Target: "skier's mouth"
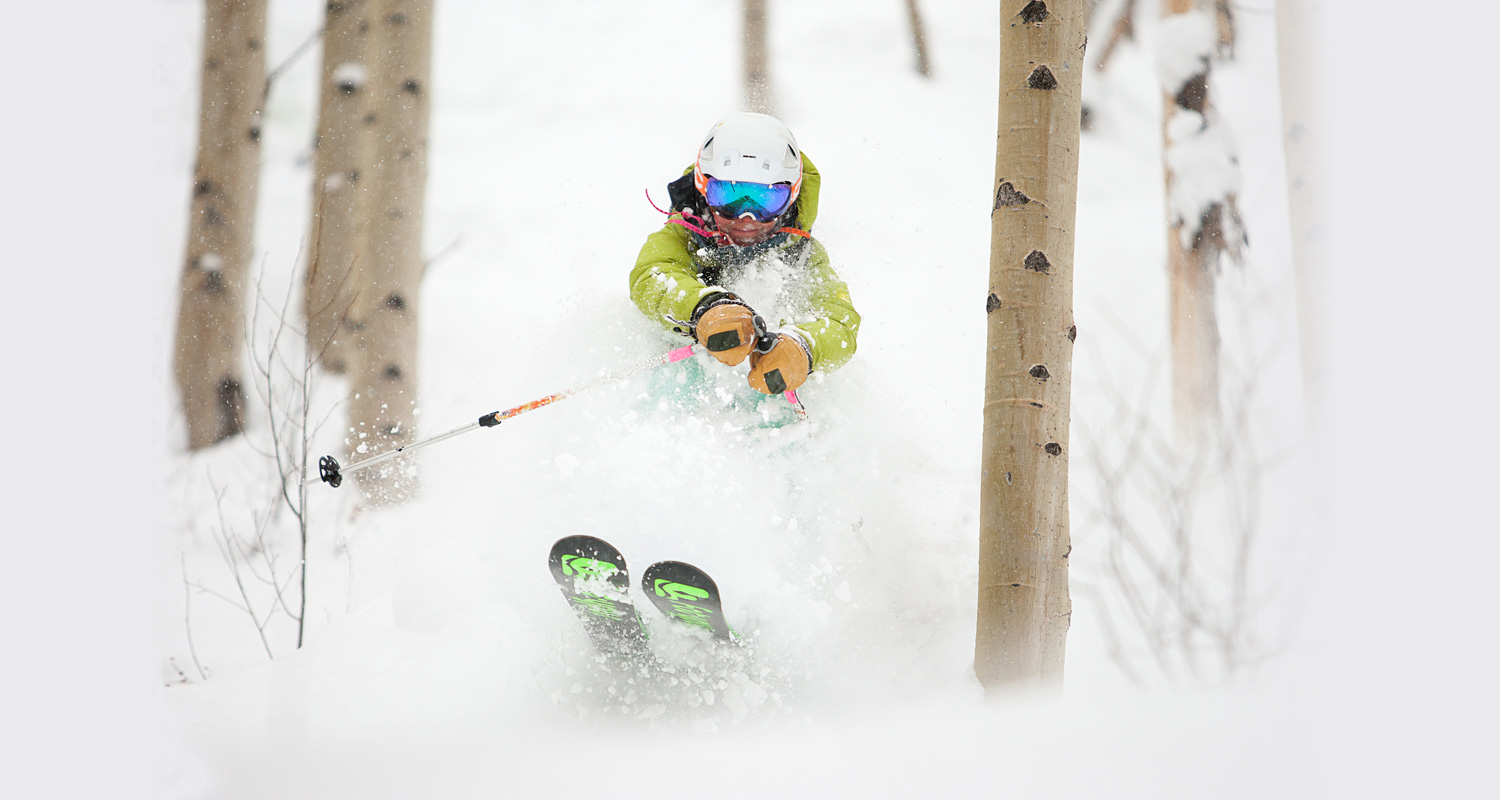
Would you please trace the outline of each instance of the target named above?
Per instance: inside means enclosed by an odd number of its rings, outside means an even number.
[[[716,213],[714,215],[716,224],[730,239],[733,244],[740,246],[748,246],[760,243],[770,236],[775,229],[776,221],[764,222],[759,222],[747,217],[736,219],[728,219]]]

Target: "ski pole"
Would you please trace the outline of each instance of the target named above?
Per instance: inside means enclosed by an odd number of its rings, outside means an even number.
[[[601,376],[587,383],[540,398],[506,410],[485,414],[472,423],[389,451],[342,467],[333,455],[321,456],[318,462],[318,477],[305,480],[303,486],[324,482],[335,488],[340,487],[344,475],[369,468],[404,454],[477,429],[495,427],[505,420],[607,384],[615,382],[660,365],[679,362],[693,355],[693,345],[687,345],[620,371]],[[789,390],[783,396],[793,407],[799,420],[807,418],[806,410],[794,392]]]
[[[693,354],[693,345],[687,345],[620,371],[601,376],[587,383],[502,411],[493,412],[479,417],[475,422],[389,451],[342,467],[332,455],[322,456],[318,462],[318,478],[308,478],[302,485],[307,486],[321,481],[336,488],[341,485],[344,475],[369,468],[404,454],[477,429],[495,427],[505,420],[607,384],[612,383],[659,365],[682,361]]]

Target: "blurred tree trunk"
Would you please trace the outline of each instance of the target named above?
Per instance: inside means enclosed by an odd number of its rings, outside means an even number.
[[[1097,71],[1104,71],[1121,41],[1134,38],[1134,16],[1136,5],[1136,0],[1124,0],[1120,10],[1109,30],[1108,37],[1095,62]]]
[[[1163,124],[1168,233],[1168,265],[1173,408],[1180,444],[1191,445],[1220,430],[1219,369],[1220,339],[1216,308],[1215,280],[1222,256],[1238,263],[1245,239],[1236,204],[1240,173],[1230,141],[1209,100],[1209,79],[1220,31],[1213,13],[1195,0],[1166,0],[1158,36],[1158,68],[1165,92]]]
[[[206,0],[200,123],[185,268],[181,277],[179,314],[176,333],[174,371],[188,428],[189,448],[201,449],[242,432],[244,411],[243,346],[245,335],[245,306],[254,247],[254,223],[258,191],[260,120],[264,92],[266,0]]]
[[[365,258],[362,231],[364,199],[369,182],[371,141],[368,98],[369,68],[367,51],[371,35],[370,11],[374,0],[330,0],[326,6],[319,123],[315,144],[315,175],[313,195],[309,263],[306,275],[305,310],[309,340],[324,367],[335,373],[345,372],[347,362],[345,324],[358,282],[357,274]]]
[[[1097,112],[1104,89],[1103,74],[1110,59],[1121,41],[1134,36],[1133,24],[1135,0],[1123,0],[1122,5],[1112,18],[1104,18],[1099,13],[1102,8],[1113,8],[1101,0],[1084,0],[1086,12],[1086,31],[1091,37],[1103,40],[1104,44],[1096,59],[1085,58],[1085,62],[1091,64],[1091,71],[1085,76],[1081,126],[1084,131],[1092,130],[1097,121]],[[1096,47],[1090,55],[1101,49]],[[1107,24],[1107,32],[1102,30]]]
[[[1277,0],[1277,37],[1282,120],[1288,189],[1292,249],[1296,279],[1300,343],[1305,403],[1310,420],[1317,422],[1323,370],[1323,329],[1321,315],[1325,263],[1322,236],[1322,211],[1319,179],[1315,172],[1321,153],[1321,126],[1316,117],[1320,105],[1313,59],[1319,9],[1316,0]]]
[[[744,81],[743,102],[746,110],[773,115],[777,114],[769,66],[769,54],[767,40],[767,15],[766,0],[743,0]]]
[[[1221,57],[1227,59],[1233,59],[1237,34],[1232,0],[1215,0],[1215,16],[1218,35],[1218,52]]]
[[[906,0],[913,44],[915,48],[917,72],[924,77],[929,77],[932,75],[927,51],[924,27],[917,0]]]
[[[380,0],[375,5],[371,90],[375,116],[371,174],[365,226],[368,258],[359,271],[359,288],[351,317],[357,333],[357,348],[350,358],[350,422],[354,452],[367,456],[410,443],[415,436],[418,380],[418,319],[423,262],[421,253],[427,162],[433,0]],[[411,496],[418,486],[412,465],[399,458],[388,466],[356,473],[371,500],[397,503]]]
[[[999,115],[992,223],[980,515],[979,579],[975,671],[989,694],[1030,686],[1060,685],[1071,612],[1067,569],[1070,546],[1068,507],[1069,420],[1073,326],[1072,288],[1081,88],[1085,27],[1084,8],[1078,0],[1002,0]]]

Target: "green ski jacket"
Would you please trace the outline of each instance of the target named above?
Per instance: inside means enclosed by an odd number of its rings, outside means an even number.
[[[774,326],[799,332],[811,351],[812,370],[830,371],[848,362],[856,352],[860,316],[852,304],[848,288],[831,267],[825,247],[809,234],[816,217],[821,178],[805,152],[802,156],[802,185],[793,213],[783,220],[783,227],[767,241],[750,247],[722,246],[685,225],[700,227],[711,218],[704,200],[693,185],[692,167],[668,186],[672,209],[667,224],[647,237],[630,275],[630,298],[643,313],[673,332],[689,335],[690,316],[702,298],[717,292],[739,293],[735,287],[769,263],[785,277],[778,296],[786,299],[773,310],[756,308]]]

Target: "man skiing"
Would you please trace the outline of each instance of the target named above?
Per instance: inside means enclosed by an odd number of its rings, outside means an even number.
[[[824,246],[809,234],[817,213],[820,176],[784,123],[768,115],[744,112],[728,116],[709,129],[693,166],[668,186],[671,209],[664,227],[648,237],[630,274],[630,298],[642,312],[671,331],[692,337],[721,363],[733,367],[750,360],[749,385],[760,392],[772,395],[799,388],[813,371],[830,371],[846,363],[855,353],[860,316],[852,305],[847,286],[832,269]]]

